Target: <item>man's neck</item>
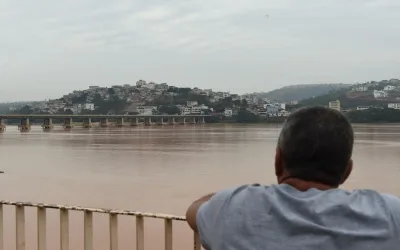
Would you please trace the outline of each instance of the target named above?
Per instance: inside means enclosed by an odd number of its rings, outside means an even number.
[[[280,183],[281,184],[286,184],[291,186],[295,188],[300,191],[306,191],[312,188],[318,189],[321,190],[327,190],[337,188],[332,186],[316,182],[311,181],[307,181],[295,178],[289,177],[288,178],[284,178]]]

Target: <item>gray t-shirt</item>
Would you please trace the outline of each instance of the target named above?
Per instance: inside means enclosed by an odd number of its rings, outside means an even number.
[[[373,249],[386,250],[400,249],[400,199],[392,195],[382,194],[372,190],[361,190],[347,191],[339,189],[333,189],[325,191],[313,189],[303,192],[285,184],[268,186],[247,185],[217,193],[207,202],[201,206],[197,215],[197,224],[202,244],[209,250],[289,250],[293,249],[298,250],[304,249],[311,250],[344,250],[348,249],[357,250],[369,250]]]

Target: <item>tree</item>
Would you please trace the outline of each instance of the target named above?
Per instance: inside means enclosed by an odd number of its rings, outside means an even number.
[[[88,93],[84,93],[79,96],[73,97],[72,96],[71,100],[73,104],[82,104],[86,102],[87,101]]]
[[[248,103],[246,99],[243,99],[241,102],[241,109],[247,109],[248,107]]]
[[[235,107],[240,107],[241,105],[241,101],[240,100],[236,100],[232,102]]]
[[[400,111],[395,109],[383,108],[372,108],[370,109],[358,111],[353,111],[346,114],[348,118],[351,122],[358,123],[364,123],[385,122],[400,122]]]
[[[72,114],[70,115],[74,114],[72,110],[71,109],[67,109],[63,112],[66,114]]]
[[[90,114],[93,112],[90,110],[86,109],[82,109],[80,113],[81,114]]]
[[[158,109],[161,114],[165,114],[172,115],[179,114],[181,113],[179,108],[175,105],[162,105],[164,106],[160,106]]]
[[[178,91],[179,94],[182,95],[186,95],[187,96],[191,90],[191,88],[179,88]]]
[[[18,113],[23,114],[31,114],[33,113],[33,109],[28,105],[26,105],[20,109]]]
[[[108,88],[107,90],[109,95],[114,95],[115,94],[115,90],[112,88]]]
[[[246,110],[240,110],[236,119],[237,122],[240,123],[252,123],[259,122],[260,118],[260,117]]]

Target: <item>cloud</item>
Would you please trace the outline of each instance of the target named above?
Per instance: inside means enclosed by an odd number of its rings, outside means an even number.
[[[122,0],[110,1],[102,0],[36,1],[22,0],[18,1],[2,0],[0,4],[0,28],[1,32],[0,47],[0,83],[8,85],[10,89],[21,88],[28,90],[37,83],[43,90],[43,96],[51,97],[76,88],[83,88],[94,82],[103,85],[134,81],[136,77],[170,82],[179,85],[196,85],[242,92],[272,89],[283,85],[324,81],[328,74],[331,81],[346,82],[396,77],[397,72],[400,37],[399,17],[400,3],[396,0],[250,0],[246,1],[216,0],[155,0],[143,1]],[[15,91],[15,98],[24,94],[20,91]],[[0,100],[10,96],[2,96],[0,91]],[[243,84],[250,80],[253,84]]]

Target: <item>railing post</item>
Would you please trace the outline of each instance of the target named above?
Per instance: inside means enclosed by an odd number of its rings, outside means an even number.
[[[37,249],[40,250],[46,250],[46,209],[43,207],[38,207],[37,210]]]
[[[172,224],[172,220],[170,219],[165,219],[165,250],[172,250],[173,245]]]
[[[20,205],[16,205],[15,207],[16,215],[16,250],[25,250],[25,215],[24,206]]]
[[[118,226],[119,215],[123,215],[128,217],[135,216],[136,226],[136,250],[144,250],[145,243],[144,228],[144,218],[149,217],[164,220],[165,238],[165,250],[173,250],[173,220],[184,221],[186,217],[162,214],[144,213],[134,211],[122,210],[113,210],[89,208],[78,206],[67,206],[26,202],[16,202],[4,200],[0,200],[0,250],[4,250],[4,205],[14,206],[15,210],[15,227],[16,247],[14,250],[26,250],[25,213],[25,207],[33,207],[37,209],[37,245],[36,250],[47,250],[47,209],[54,209],[59,211],[60,229],[60,245],[59,250],[69,250],[69,210],[84,212],[84,250],[94,250],[93,241],[93,213],[109,214],[109,230],[110,244],[108,250],[118,250],[119,245]],[[194,249],[199,250],[202,248],[198,234],[194,234]]]
[[[118,215],[116,214],[111,213],[109,216],[110,222],[110,250],[118,250]]]
[[[194,234],[194,250],[201,250],[201,244],[199,235],[196,231]]]
[[[84,214],[84,250],[93,250],[93,213],[88,211],[85,211]]]
[[[61,209],[60,210],[60,250],[69,250],[69,214],[67,209],[63,208]]]
[[[3,229],[4,229],[3,224],[3,204],[0,204],[0,250],[3,250],[4,244],[4,237],[3,232],[4,234]]]
[[[137,216],[136,219],[136,250],[144,250],[144,220],[143,216]]]

